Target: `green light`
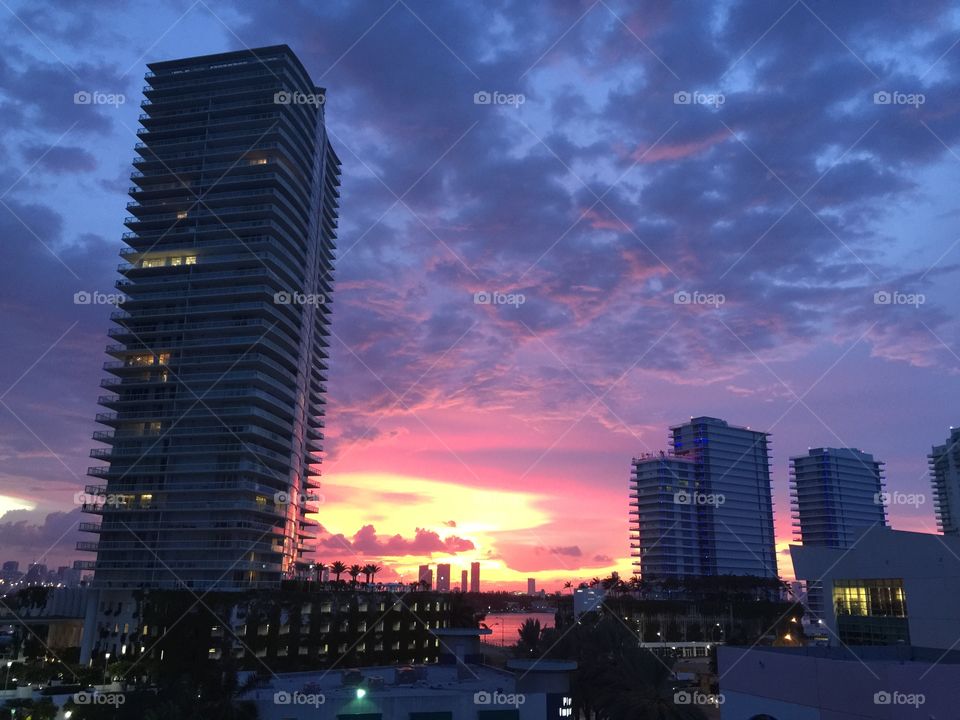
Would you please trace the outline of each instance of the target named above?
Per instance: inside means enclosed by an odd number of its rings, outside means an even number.
[[[366,690],[362,688],[357,688],[356,693],[356,698],[359,699],[363,699],[366,695]]]

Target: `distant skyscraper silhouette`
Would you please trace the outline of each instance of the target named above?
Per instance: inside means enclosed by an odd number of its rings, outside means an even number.
[[[451,564],[437,564],[436,589],[441,592],[449,592],[451,588]]]

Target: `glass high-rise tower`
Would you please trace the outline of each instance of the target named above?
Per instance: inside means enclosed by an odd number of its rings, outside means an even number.
[[[733,575],[777,578],[769,451],[769,434],[731,425],[723,420],[698,416],[687,423],[671,427],[670,452],[651,453],[633,459],[630,486],[630,528],[634,573],[642,576],[644,580],[701,576]]]
[[[676,455],[693,460],[693,489],[696,493],[690,497],[695,506],[701,575],[743,575],[777,578],[768,433],[730,425],[723,420],[709,417],[697,417],[684,424],[671,427],[672,450]]]
[[[94,585],[102,589],[151,587],[235,590],[274,587],[295,574],[316,533],[313,494],[319,485],[332,274],[336,233],[340,163],[325,132],[324,95],[288,46],[277,46],[149,64],[134,167],[118,287],[127,298],[114,314],[104,388],[98,422],[107,427],[94,437],[108,446],[90,454],[109,464],[88,470],[103,483],[89,486],[85,509],[102,517],[101,523],[85,523],[82,528],[100,537],[80,547],[97,552]]]
[[[928,456],[931,482],[933,490],[936,516],[940,531],[947,535],[960,535],[960,427],[951,427],[950,436],[944,444],[932,447],[931,452]]]
[[[877,524],[886,526],[886,514],[883,499],[883,462],[874,459],[872,455],[853,448],[817,448],[808,450],[808,454],[790,458],[793,508],[799,540],[805,545],[845,548],[850,547],[865,528]]]

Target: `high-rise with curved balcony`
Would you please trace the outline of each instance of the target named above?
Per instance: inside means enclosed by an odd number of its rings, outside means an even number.
[[[316,533],[314,492],[318,488],[340,167],[325,130],[324,95],[288,46],[276,46],[149,64],[136,151],[118,286],[126,298],[113,317],[99,421],[105,428],[94,437],[107,445],[90,453],[107,464],[88,470],[102,482],[88,487],[84,509],[102,519],[82,526],[98,538],[79,547],[96,551],[94,585],[102,589],[179,588],[234,590],[275,587],[295,574]]]

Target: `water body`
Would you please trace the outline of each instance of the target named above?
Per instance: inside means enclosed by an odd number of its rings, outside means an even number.
[[[542,627],[554,627],[554,613],[546,612],[532,612],[530,613],[514,613],[488,614],[482,622],[492,630],[492,635],[481,636],[484,642],[499,646],[512,646],[517,644],[519,638],[518,630],[527,619],[539,620]]]

